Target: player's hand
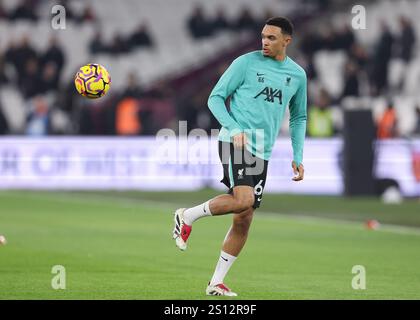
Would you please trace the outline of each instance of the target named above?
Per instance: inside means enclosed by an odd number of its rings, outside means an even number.
[[[293,160],[292,163],[292,165],[293,171],[295,175],[296,176],[291,179],[294,181],[299,181],[303,180],[304,176],[304,168],[302,164],[298,165],[300,166],[298,168],[296,164]]]
[[[247,139],[245,133],[240,133],[234,136],[233,137],[233,142],[234,148],[241,149],[246,145]]]

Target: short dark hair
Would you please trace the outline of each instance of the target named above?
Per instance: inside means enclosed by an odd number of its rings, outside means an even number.
[[[287,18],[283,17],[272,17],[274,18],[270,18],[264,23],[267,25],[272,25],[281,28],[282,33],[292,36],[294,27],[293,26],[293,25]]]

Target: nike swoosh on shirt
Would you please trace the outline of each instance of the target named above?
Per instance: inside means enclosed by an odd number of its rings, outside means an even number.
[[[262,76],[266,74],[260,73],[262,74],[258,73],[257,72],[257,76]]]

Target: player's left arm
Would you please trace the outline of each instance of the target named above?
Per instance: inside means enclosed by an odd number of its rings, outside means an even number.
[[[304,176],[304,168],[302,163],[303,159],[303,150],[306,131],[307,111],[307,82],[306,73],[301,78],[299,87],[289,104],[290,115],[289,128],[293,151],[293,157],[292,166],[295,176],[292,180],[297,181],[303,180]]]

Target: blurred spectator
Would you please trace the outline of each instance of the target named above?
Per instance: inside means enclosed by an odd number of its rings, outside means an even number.
[[[382,32],[378,41],[375,47],[372,58],[372,76],[373,94],[378,95],[384,92],[388,87],[388,78],[389,62],[391,58],[393,44],[394,40],[392,35],[388,27],[384,21],[381,21],[381,28]]]
[[[8,80],[5,71],[5,59],[2,53],[0,51],[0,87],[1,85],[2,84],[8,82]]]
[[[400,36],[397,40],[398,51],[398,55],[401,59],[407,63],[411,60],[416,39],[414,30],[412,25],[410,21],[405,17],[400,17],[399,23],[400,21],[401,32]]]
[[[3,1],[1,0],[0,1],[0,20],[4,19],[8,19],[9,17],[8,12],[6,10],[3,5]]]
[[[108,48],[107,47],[105,43],[103,42],[102,38],[102,34],[100,31],[96,31],[96,32],[93,38],[90,42],[89,45],[89,49],[90,53],[94,54],[98,53],[102,53],[106,52]]]
[[[116,131],[117,135],[138,135],[141,130],[141,121],[139,115],[140,108],[138,100],[133,98],[128,97],[123,99],[117,104],[116,111]]]
[[[397,55],[404,63],[405,72],[408,65],[413,57],[413,50],[415,46],[416,38],[415,33],[413,27],[411,23],[407,18],[402,16],[399,21],[400,23],[401,32],[397,40],[396,47]],[[405,87],[406,78],[403,76],[398,84],[398,89],[401,90]]]
[[[389,101],[386,109],[383,114],[379,120],[377,127],[377,138],[380,139],[384,139],[397,137],[397,124],[396,113],[394,107],[394,105],[390,102]]]
[[[213,32],[217,33],[218,32],[223,31],[230,30],[232,29],[232,25],[231,24],[226,17],[225,13],[225,9],[222,7],[218,7],[215,17],[211,23]]]
[[[53,62],[48,62],[43,68],[41,73],[39,88],[39,92],[36,93],[41,93],[43,94],[48,92],[57,90],[59,85],[58,77],[58,73],[56,64]]]
[[[144,93],[138,82],[138,80],[135,73],[131,72],[128,76],[128,80],[127,85],[125,89],[122,94],[123,99],[124,98],[129,97],[138,99],[142,97],[143,93]]]
[[[58,45],[58,42],[56,37],[51,37],[49,42],[49,46],[46,51],[41,57],[41,63],[43,67],[47,64],[49,63],[51,64],[55,64],[55,66],[57,70],[57,81],[58,79],[59,81],[61,72],[64,66],[65,61],[64,52],[62,48]]]
[[[414,134],[419,135],[420,135],[420,104],[416,106],[416,124],[414,132]]]
[[[250,10],[246,7],[242,9],[240,14],[236,23],[236,28],[239,32],[240,31],[244,30],[255,31],[260,29],[259,23],[256,20],[252,15]]]
[[[38,19],[37,13],[36,15],[38,1],[28,0],[22,0],[21,2],[10,15],[10,20],[14,20],[24,19],[29,20],[36,22]]]
[[[213,87],[209,86],[195,93],[191,96],[187,96],[178,103],[178,118],[187,121],[188,127],[190,130],[196,128],[200,128],[206,130],[209,134],[212,128],[217,128],[220,126],[218,122],[217,123],[213,122],[214,118],[206,104],[207,99]]]
[[[128,39],[128,46],[130,50],[135,48],[138,47],[152,47],[155,45],[154,44],[151,37],[150,32],[146,24],[145,25],[144,23],[139,25],[135,31]]]
[[[58,42],[56,37],[50,38],[49,46],[46,52],[42,55],[40,59],[41,77],[41,93],[45,93],[52,90],[54,91],[57,90],[60,84],[61,74],[64,66],[65,60],[64,51],[59,47]]]
[[[26,34],[22,39],[20,45],[15,48],[16,49],[12,48],[8,53],[9,57],[14,65],[17,73],[18,79],[18,83],[21,84],[23,80],[26,76],[28,62],[33,61],[38,62],[38,57],[36,52],[34,48],[29,44],[29,38]]]
[[[333,121],[332,114],[330,108],[331,99],[329,95],[325,89],[321,89],[317,104],[311,106],[309,111],[308,118],[308,133],[311,137],[315,137],[324,138],[333,136],[335,131]]]
[[[193,96],[189,95],[184,97],[177,102],[177,116],[179,120],[186,121],[189,129],[197,128],[197,121],[198,111],[205,100],[201,99],[203,98],[197,94],[193,95]]]
[[[144,94],[144,96],[148,98],[161,99],[167,99],[174,96],[174,93],[170,86],[168,82],[164,80],[159,80],[151,89],[147,90]]]
[[[341,95],[341,99],[342,98],[349,96],[359,96],[359,86],[358,73],[358,69],[357,64],[350,60],[345,64],[344,80],[344,84],[343,91]]]
[[[354,30],[350,27],[351,26],[347,24],[339,30],[336,34],[336,37],[337,49],[342,49],[348,51],[349,51],[352,46],[354,45],[355,41],[355,37],[353,31]]]
[[[104,135],[114,133],[115,123],[111,124],[108,122],[110,113],[109,102],[108,104],[109,99],[93,99],[91,100],[79,97],[80,106],[77,111],[78,125],[79,123],[78,133],[82,135]]]
[[[9,133],[9,127],[8,122],[3,112],[3,109],[1,103],[0,104],[0,135],[3,135]]]
[[[352,28],[348,25],[344,25],[340,30],[336,30],[332,27],[325,28],[321,33],[312,31],[306,31],[307,33],[303,34],[301,40],[300,46],[304,53],[308,54],[312,54],[319,50],[341,50],[350,51],[351,47],[355,45],[355,37]]]
[[[28,60],[26,64],[25,69],[20,81],[20,87],[23,94],[26,99],[28,99],[42,92],[43,88],[40,77],[40,73],[39,64],[37,59],[31,58],[33,59]]]
[[[95,133],[94,120],[94,111],[89,104],[83,104],[80,109],[76,115],[78,127],[78,134],[81,135],[94,135]]]
[[[314,2],[316,3],[318,11],[325,12],[330,9],[329,7],[331,6],[331,2],[334,2],[330,0],[315,0]]]
[[[27,119],[27,123],[25,131],[26,135],[37,136],[43,136],[49,134],[50,130],[50,116],[49,107],[45,99],[41,96],[37,96],[29,101],[29,113]]]
[[[212,28],[211,21],[207,18],[204,15],[203,10],[201,6],[197,5],[194,10],[192,15],[189,17],[187,22],[188,28],[192,36],[197,39],[210,36],[212,33]]]
[[[317,71],[316,71],[313,59],[313,55],[303,55],[299,57],[298,62],[304,69],[309,80],[316,79],[317,77]]]
[[[10,39],[9,43],[4,53],[4,62],[5,64],[9,64],[12,66],[16,76],[14,80],[17,79],[17,71],[18,73],[17,66],[17,60],[16,53],[18,46],[15,40],[13,39],[14,38]]]
[[[358,43],[354,43],[351,47],[349,52],[348,54],[350,59],[357,64],[358,70],[359,71],[365,67],[369,59],[367,51],[359,44]]]
[[[82,99],[76,90],[73,79],[64,79],[63,86],[59,86],[59,92],[56,96],[55,104],[59,107],[59,109],[63,111],[71,117],[75,128],[77,127],[79,122],[77,117],[80,110],[80,102]]]
[[[321,49],[323,45],[322,44],[323,42],[320,35],[311,30],[312,31],[302,31],[304,32],[302,35],[300,43],[300,47],[303,52],[304,53],[308,56],[313,56],[313,55],[316,51]]]
[[[114,55],[122,54],[123,53],[127,53],[129,50],[127,43],[123,37],[123,36],[119,34],[115,34],[112,42],[109,48],[108,47],[108,52]]]
[[[320,43],[321,45],[321,49],[332,50],[330,51],[339,49],[339,45],[335,30],[331,27],[326,28],[321,35]]]

